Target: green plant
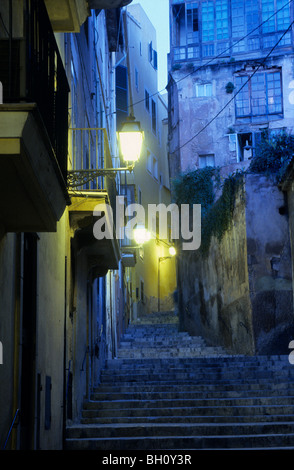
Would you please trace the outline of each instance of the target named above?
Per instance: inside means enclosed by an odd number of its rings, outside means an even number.
[[[205,256],[208,252],[212,236],[215,236],[220,242],[225,232],[229,229],[233,216],[237,192],[243,183],[244,171],[238,171],[228,176],[221,185],[220,176],[220,168],[207,167],[205,168],[196,170],[181,175],[173,181],[173,186],[176,202],[179,204],[189,203],[190,204],[201,204],[201,251]],[[222,190],[221,196],[215,201],[216,188]]]
[[[228,176],[223,182],[221,195],[214,205],[212,205],[205,216],[202,221],[202,233],[201,250],[204,255],[207,255],[209,249],[212,236],[214,236],[220,241],[221,241],[226,231],[230,228],[233,218],[237,193],[243,185],[245,171],[238,171]]]
[[[232,82],[228,82],[225,88],[226,88],[226,93],[230,94],[233,93],[233,92],[235,88],[234,84]]]
[[[267,132],[264,132],[261,137],[260,141],[256,147],[255,154],[248,169],[248,173],[262,173],[266,175],[275,174],[277,175],[277,179],[279,179],[285,170],[287,165],[294,154],[294,136],[286,132],[282,132],[277,134],[271,135]]]
[[[205,168],[183,173],[173,180],[172,184],[176,202],[179,204],[201,204],[202,214],[205,214],[214,201],[215,197],[215,190],[219,185],[220,180],[219,173],[219,168],[211,167],[205,167]]]

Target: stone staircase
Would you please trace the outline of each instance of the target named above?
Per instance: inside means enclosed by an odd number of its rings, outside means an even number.
[[[169,314],[150,316],[129,327],[122,339],[117,359],[108,360],[102,373],[100,385],[94,389],[90,400],[85,401],[81,422],[67,428],[66,448],[70,450],[152,450],[243,449],[294,449],[294,366],[289,363],[288,356],[254,357],[228,355],[220,348],[209,348],[201,337],[191,337],[186,333],[178,332],[177,319]]]

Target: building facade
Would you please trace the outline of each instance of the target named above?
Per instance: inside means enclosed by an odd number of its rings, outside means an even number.
[[[144,208],[144,219],[141,223],[150,231],[151,239],[147,242],[142,244],[139,248],[131,249],[134,241],[126,239],[125,254],[133,252],[136,259],[134,267],[128,268],[127,279],[130,296],[132,318],[136,318],[143,314],[174,309],[173,296],[176,285],[175,259],[169,255],[169,249],[173,243],[170,237],[170,222],[167,217],[168,230],[166,235],[160,237],[159,228],[159,212],[152,215],[150,209],[151,205],[168,207],[171,202],[170,184],[167,154],[167,138],[168,128],[166,96],[158,94],[158,69],[156,31],[140,4],[126,6],[123,22],[125,34],[127,55],[120,63],[117,70],[118,81],[117,86],[124,82],[122,77],[128,77],[128,81],[120,87],[117,96],[119,100],[117,107],[118,129],[122,118],[128,114],[133,114],[140,123],[144,133],[144,146],[140,160],[135,166],[133,173],[122,178],[122,190],[126,182],[128,193],[128,203],[138,203]]]
[[[111,169],[117,158],[115,107],[115,55],[123,49],[123,42],[119,27],[120,7],[130,2],[82,1],[71,2],[6,0],[0,4],[0,79],[3,91],[3,102],[0,106],[1,197],[0,212],[0,334],[1,348],[0,439],[2,449],[62,449],[66,422],[79,419],[83,401],[99,378],[99,371],[107,357],[115,357],[119,337],[128,321],[128,311],[125,307],[125,282],[119,241],[115,238],[99,240],[93,236],[93,227],[99,218],[93,212],[107,203],[115,210],[115,199],[120,190],[119,178],[110,178],[95,170]]]
[[[170,7],[169,102],[169,161],[171,177],[210,166],[220,168],[221,177],[231,176],[238,170],[247,170],[263,135],[270,137],[284,132],[293,133],[293,45],[293,3],[286,0],[277,1],[273,0],[248,1],[238,0],[216,0],[190,1],[170,0]],[[278,188],[276,182],[261,175],[248,175],[244,176],[244,187],[235,199],[231,223],[221,237],[212,236],[207,256],[203,256],[201,250],[191,253],[182,253],[179,259],[178,284],[182,325],[194,334],[202,334],[209,343],[221,345],[233,353],[250,354],[286,354],[289,342],[293,334],[293,306],[292,233],[289,229],[287,198],[291,193],[288,183],[288,196]],[[221,195],[216,191],[216,199]]]
[[[170,0],[170,31],[171,51],[169,56],[170,124],[170,164],[174,175],[178,168],[182,171],[209,166],[227,167],[227,172],[248,166],[248,159],[254,155],[254,150],[263,131],[277,132],[283,129],[293,130],[292,106],[289,99],[293,82],[293,4],[285,0],[280,1],[270,0],[252,1],[234,0],[186,1]]]

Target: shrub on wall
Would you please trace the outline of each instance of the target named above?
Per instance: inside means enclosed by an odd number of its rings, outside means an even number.
[[[255,155],[250,164],[248,171],[250,173],[261,173],[267,175],[276,174],[278,179],[282,176],[289,162],[294,154],[294,136],[288,133],[284,132],[272,135],[269,135],[268,132],[264,132],[261,137],[260,141],[256,147]]]
[[[221,185],[219,168],[207,167],[202,169],[198,169],[181,175],[173,181],[173,186],[175,197],[177,204],[201,204],[201,226],[202,238],[200,250],[202,254],[208,254],[211,239],[213,235],[220,241],[232,222],[237,192],[243,183],[243,178],[244,172],[238,171],[228,176]],[[216,190],[222,188],[221,196],[215,202],[215,196]]]

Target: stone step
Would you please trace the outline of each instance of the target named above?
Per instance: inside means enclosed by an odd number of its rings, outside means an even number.
[[[256,397],[254,398],[263,397],[270,397],[277,396],[277,393],[284,396],[290,395],[294,395],[294,383],[284,388],[274,389],[270,389],[246,390],[242,389],[238,391],[235,389],[227,391],[217,389],[212,391],[202,390],[197,390],[189,391],[180,389],[177,391],[161,391],[115,392],[111,391],[107,392],[96,392],[91,394],[91,401],[120,401],[143,400],[160,400],[164,399],[171,400],[176,400],[184,398],[189,399],[198,399],[203,398],[207,399],[232,398]]]
[[[142,408],[144,407],[131,408],[115,409],[115,413],[111,408],[98,409],[89,407],[83,409],[82,416],[85,418],[110,417],[137,417],[146,418],[156,416],[168,417],[173,416],[217,416],[242,416],[260,414],[271,414],[275,415],[288,414],[293,414],[293,399],[292,404],[288,402],[281,404],[268,403],[252,405],[222,406],[215,405],[217,406],[174,407],[164,408],[156,407],[154,408],[150,407]]]
[[[143,384],[154,383],[158,381],[165,382],[174,383],[178,381],[187,381],[191,383],[200,382],[214,383],[216,380],[214,373],[204,372],[178,372],[180,373],[156,372],[150,373],[146,372],[126,373],[127,374],[116,372],[118,373],[110,374],[106,370],[101,377],[101,383],[105,384],[108,383],[139,383]],[[230,371],[217,374],[217,381],[223,383],[229,380],[238,381],[236,380],[242,381],[268,379],[278,378],[282,380],[288,378],[293,377],[293,373],[287,370],[279,370],[274,372],[268,371],[263,371],[258,376],[258,371],[254,371],[250,374],[249,372],[246,374],[241,371],[238,372]]]
[[[223,436],[228,435],[246,435],[267,434],[270,432],[276,434],[294,434],[294,422],[280,421],[279,422],[259,423],[246,422],[240,423],[184,423],[180,424],[174,423],[149,423],[143,422],[135,424],[123,424],[99,425],[95,424],[81,425],[73,425],[67,432],[67,437],[72,439],[83,438],[110,438],[168,436],[204,436],[219,435]]]
[[[155,409],[192,408],[199,408],[232,407],[266,406],[271,407],[277,405],[291,405],[294,397],[286,395],[287,396],[272,396],[250,397],[205,398],[195,399],[182,398],[164,399],[126,400],[121,400],[87,401],[84,406],[84,410],[116,410],[127,409],[137,410],[146,409]]]
[[[294,442],[294,433],[289,434],[258,434],[254,435],[200,436],[173,436],[151,437],[115,438],[110,438],[106,439],[102,438],[80,438],[67,440],[67,450],[106,450],[110,451],[127,450],[170,450],[174,451],[178,450],[215,449],[241,449],[248,448],[252,449],[257,448],[280,448],[293,450]]]
[[[294,414],[256,414],[238,415],[239,416],[230,415],[215,415],[217,416],[209,415],[197,415],[197,414],[190,416],[181,415],[165,416],[149,416],[145,418],[140,416],[121,416],[99,417],[95,416],[85,417],[81,418],[81,424],[109,424],[113,425],[118,424],[123,424],[162,423],[169,424],[167,423],[182,424],[189,423],[206,424],[221,423],[225,424],[236,423],[236,424],[245,423],[248,425],[251,423],[261,423],[284,422],[294,422]]]
[[[205,352],[202,347],[196,348],[189,347],[191,348],[162,348],[162,351],[158,348],[131,349],[119,350],[118,353],[118,358],[131,358],[135,359],[144,358],[155,358],[162,357],[160,358],[179,357],[194,357],[206,356],[207,354],[217,356],[222,356],[223,352],[221,349],[219,350],[215,348],[205,348]]]
[[[129,396],[132,394],[162,393],[166,396],[181,393],[186,393],[201,394],[202,397],[206,393],[220,394],[233,393],[237,394],[240,393],[246,394],[255,393],[280,393],[285,392],[292,393],[293,389],[293,383],[279,381],[273,382],[266,381],[245,382],[231,382],[215,383],[209,384],[205,382],[201,383],[187,384],[186,382],[173,384],[163,385],[157,383],[144,385],[131,383],[131,384],[118,385],[108,384],[109,385],[102,384],[98,387],[94,389],[93,394],[99,393],[103,395],[110,396],[113,394],[126,394]]]

